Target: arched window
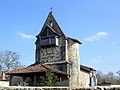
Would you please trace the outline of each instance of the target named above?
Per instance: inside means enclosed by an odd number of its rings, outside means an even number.
[[[32,79],[29,77],[28,76],[25,80],[26,86],[31,86],[32,84]]]
[[[14,76],[11,81],[11,86],[23,86],[23,79],[22,78],[18,76]]]

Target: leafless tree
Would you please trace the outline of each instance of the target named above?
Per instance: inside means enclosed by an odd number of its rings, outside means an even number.
[[[117,84],[117,79],[113,72],[108,72],[105,76],[106,83]]]
[[[120,71],[117,72],[118,75],[116,76],[117,75],[112,72],[108,72],[107,74],[104,74],[100,71],[98,71],[96,75],[97,77],[98,84],[109,84],[107,83],[118,85],[116,84],[120,84]]]
[[[117,73],[120,79],[120,69]]]
[[[11,51],[7,50],[5,51],[0,51],[0,62],[1,70],[4,71],[8,71],[17,69],[22,67],[22,66],[19,60],[19,54],[16,52]]]
[[[116,72],[117,74],[117,83],[120,84],[120,70]]]
[[[105,78],[104,74],[100,71],[97,71],[96,75],[97,79],[97,83],[100,84],[101,84],[105,82]]]

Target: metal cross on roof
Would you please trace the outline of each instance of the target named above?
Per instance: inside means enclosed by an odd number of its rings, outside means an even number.
[[[51,13],[53,9],[53,8],[54,7],[49,8],[51,9]]]

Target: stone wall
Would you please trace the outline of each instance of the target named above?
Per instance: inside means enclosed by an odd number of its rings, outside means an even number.
[[[85,87],[89,87],[90,81],[90,77],[89,73],[82,70],[80,72],[80,78],[81,82],[80,80],[80,86]]]
[[[66,41],[63,37],[59,37],[58,40],[58,44],[59,42],[58,46],[53,46],[47,47],[41,48],[43,47],[37,47],[37,49],[40,48],[38,52],[39,52],[41,53],[36,53],[38,58],[36,59],[40,58],[41,59],[40,63],[47,63],[45,64],[49,63],[53,63],[53,64],[57,62],[61,62],[66,61]]]
[[[8,87],[0,87],[0,90],[120,90],[120,87],[102,87],[88,88],[83,88],[71,89],[67,87],[22,87],[18,86],[16,87],[10,86]]]
[[[70,63],[70,87],[75,88],[79,88],[80,86],[80,65],[79,52],[79,44],[74,42],[71,40],[69,40],[68,47],[68,59]]]
[[[0,82],[0,86],[9,86],[9,81],[3,81],[5,80],[1,81]],[[1,90],[1,89],[0,88],[0,90]]]

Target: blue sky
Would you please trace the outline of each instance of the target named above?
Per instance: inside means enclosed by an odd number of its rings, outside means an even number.
[[[53,8],[53,12],[54,16],[64,32],[67,36],[75,38],[81,41],[83,45],[80,45],[80,62],[81,64],[89,66],[101,71],[106,72],[111,71],[115,72],[119,70],[120,70],[120,62],[119,64],[120,56],[120,4],[120,0],[74,0],[76,1],[70,0],[38,0],[0,0],[0,51],[6,50],[10,50],[18,52],[20,55],[20,60],[22,64],[27,66],[28,65],[34,63],[35,51],[35,44],[34,44],[36,39],[35,37],[40,31],[46,19],[48,14],[50,10],[51,5]]]

